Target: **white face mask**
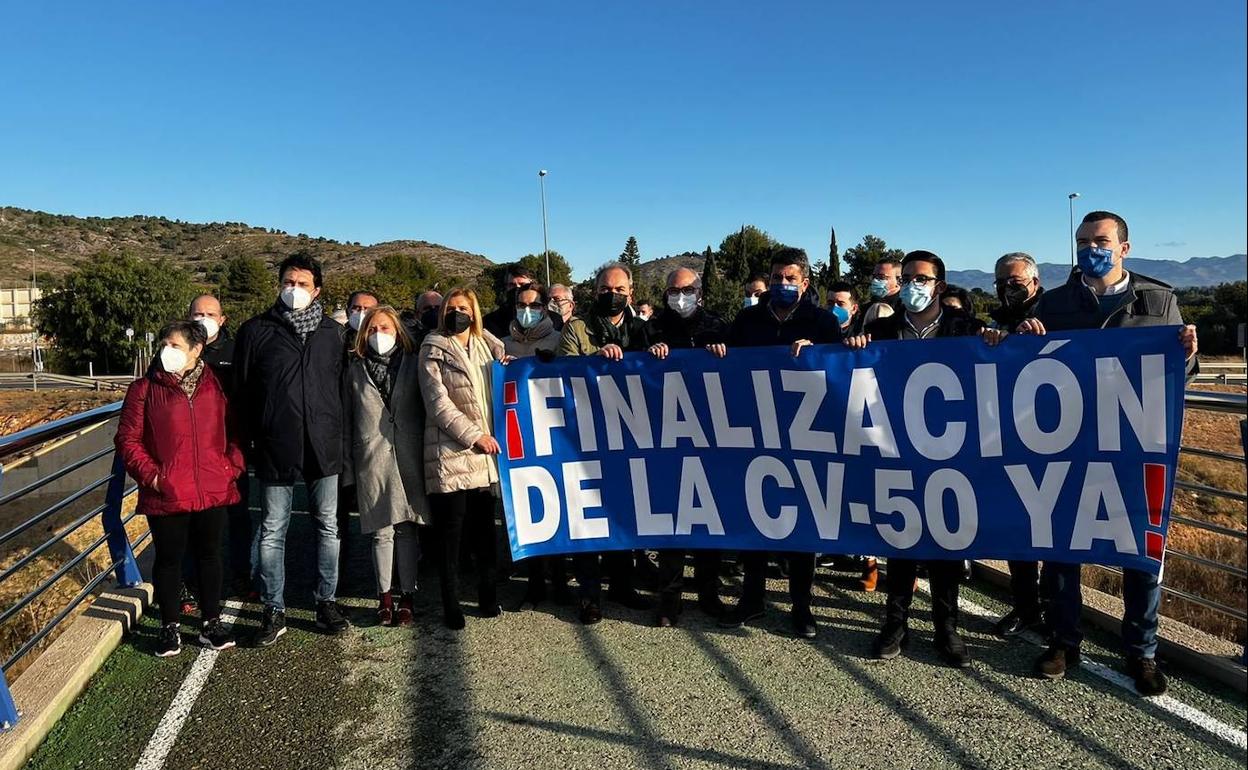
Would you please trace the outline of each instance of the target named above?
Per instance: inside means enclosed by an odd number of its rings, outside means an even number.
[[[371,349],[380,355],[384,355],[391,351],[396,345],[396,336],[383,332],[377,332],[370,335],[368,339],[368,343]]]
[[[179,374],[187,367],[188,361],[188,356],[186,352],[177,348],[168,346],[162,348],[159,358],[163,369],[172,374]]]
[[[682,294],[667,297],[667,305],[682,318],[687,318],[691,316],[697,308],[697,297],[694,295]]]
[[[759,303],[759,296],[748,296],[744,298],[742,305],[744,309],[755,306]]]
[[[365,312],[357,310],[355,311],[351,311],[348,318],[348,324],[352,330],[358,331],[361,325],[363,318]]]
[[[280,295],[281,301],[289,308],[296,311],[304,309],[310,305],[312,301],[312,295],[306,290],[297,286],[283,288]]]
[[[208,340],[212,340],[217,336],[220,330],[220,325],[215,319],[204,316],[193,319],[202,326],[207,333]]]

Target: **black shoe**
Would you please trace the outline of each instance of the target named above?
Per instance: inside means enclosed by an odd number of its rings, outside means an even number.
[[[1021,611],[1016,609],[1011,611],[997,622],[994,626],[994,632],[997,636],[1008,638],[1016,636],[1030,630],[1040,630],[1043,626],[1043,620],[1040,611]]]
[[[591,625],[599,623],[602,619],[602,614],[601,609],[596,603],[588,601],[583,601],[580,608],[578,615],[580,622],[584,625]]]
[[[572,605],[575,601],[575,598],[569,586],[565,583],[555,583],[550,594],[557,605],[564,606]]]
[[[723,614],[719,621],[719,625],[724,628],[739,628],[752,621],[762,618],[764,614],[763,606],[752,606],[740,604]]]
[[[351,625],[336,602],[331,600],[318,602],[316,613],[316,626],[320,629],[327,631],[331,634],[339,634],[345,632]]]
[[[465,629],[465,617],[462,611],[458,607],[444,611],[444,624],[448,629],[457,631]]]
[[[970,664],[970,656],[964,641],[957,632],[952,630],[940,634],[935,646],[940,657],[950,665],[956,668],[968,668]]]
[[[908,646],[909,638],[908,628],[901,625],[886,625],[872,645],[873,656],[877,659],[884,660],[891,660],[899,656],[902,649]]]
[[[503,608],[496,602],[492,604],[480,604],[479,607],[482,617],[489,618],[493,618],[501,616],[503,612]]]
[[[794,610],[791,614],[791,623],[794,636],[798,638],[809,639],[815,639],[817,635],[817,628],[814,617],[808,609],[806,610]]]
[[[1133,679],[1137,692],[1144,697],[1164,695],[1168,688],[1168,679],[1158,667],[1154,658],[1133,657],[1128,659],[1127,666],[1127,672]]]
[[[161,627],[158,633],[155,654],[159,657],[170,657],[178,655],[182,649],[179,623],[171,623]]]
[[[645,610],[650,609],[652,605],[649,599],[635,591],[614,593],[609,591],[607,594],[608,601],[619,604],[627,608],[635,610]]]
[[[261,625],[252,640],[254,646],[265,647],[272,645],[282,636],[286,633],[285,612],[267,604],[264,609]]]
[[[714,618],[721,618],[728,612],[727,608],[718,594],[708,594],[698,598],[698,608],[705,614]]]
[[[972,564],[970,560],[962,560],[961,582],[969,582],[972,578],[973,575]]]
[[[198,637],[198,642],[212,650],[219,651],[235,647],[236,643],[233,634],[226,628],[219,618],[215,618],[204,623]]]
[[[678,621],[678,616],[674,614],[659,614],[656,619],[656,625],[660,628],[671,628],[676,626]]]
[[[1078,647],[1068,647],[1064,645],[1053,643],[1037,660],[1035,666],[1036,672],[1045,679],[1054,680],[1063,678],[1068,669],[1078,666],[1080,659],[1080,651]]]

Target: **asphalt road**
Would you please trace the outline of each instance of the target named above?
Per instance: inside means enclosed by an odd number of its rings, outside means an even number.
[[[468,627],[458,635],[441,628],[436,578],[425,576],[421,591],[422,610],[415,629],[375,627],[370,563],[363,539],[354,538],[341,594],[352,609],[355,628],[337,639],[316,632],[310,607],[311,547],[307,517],[296,517],[289,549],[291,632],[271,649],[234,649],[221,654],[163,765],[170,768],[694,768],[727,767],[769,770],[808,768],[1026,768],[1245,767],[1245,749],[1085,670],[1057,683],[1031,677],[1030,667],[1040,648],[1024,641],[996,640],[988,619],[967,615],[963,623],[975,662],[967,672],[943,667],[930,646],[930,606],[920,598],[914,612],[915,644],[897,660],[885,664],[868,659],[884,596],[856,591],[853,575],[821,573],[816,588],[817,642],[798,641],[788,636],[785,584],[770,582],[772,608],[758,627],[726,632],[691,608],[676,629],[651,628],[649,614],[606,605],[606,621],[589,629],[576,623],[573,608],[552,605],[491,620],[478,617],[464,594]],[[161,660],[151,656],[155,625],[150,617],[115,654],[30,763],[29,768],[134,767],[199,652],[189,641],[180,658]],[[1246,718],[1245,697],[1184,672],[1172,671],[1172,697],[1242,732]],[[1120,666],[1112,638],[1092,634],[1084,652],[1104,664]],[[962,597],[994,613],[1004,610],[1003,596],[979,586],[967,586]],[[244,634],[258,622],[258,606],[243,607],[239,624]],[[503,588],[504,605],[519,598],[523,584],[516,578]]]

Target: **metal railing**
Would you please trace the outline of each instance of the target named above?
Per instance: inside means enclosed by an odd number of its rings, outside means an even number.
[[[0,613],[0,627],[11,620],[104,546],[108,549],[109,565],[85,583],[72,599],[15,650],[0,666],[5,673],[40,644],[112,575],[119,586],[130,587],[140,584],[141,578],[133,552],[151,533],[146,533],[131,544],[125,526],[136,514],[121,517],[122,503],[137,487],[129,484],[120,458],[111,445],[76,460],[15,490],[4,491],[4,473],[0,468],[0,508],[13,503],[67,476],[111,455],[113,459],[109,472],[55,502],[0,534],[0,549],[101,489],[105,489],[103,502],[76,517],[0,572],[0,584],[8,580],[93,520],[98,519],[104,532]],[[0,438],[0,463],[9,462],[20,455],[113,419],[121,411],[121,402],[117,402]],[[12,727],[20,717],[4,676],[0,672],[0,731]]]
[[[1196,376],[1194,381],[1200,383],[1211,383],[1227,385],[1243,384],[1248,383],[1248,364],[1241,362],[1201,362],[1200,371]]]

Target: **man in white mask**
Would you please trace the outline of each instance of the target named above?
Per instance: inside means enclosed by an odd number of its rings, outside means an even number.
[[[314,592],[317,626],[331,633],[342,633],[349,624],[335,600],[340,545],[337,534],[338,475],[343,469],[343,410],[342,385],[344,328],[327,317],[320,301],[323,280],[320,262],[302,251],[286,258],[279,267],[280,293],[273,307],[242,324],[236,343],[236,400],[255,472],[260,481],[262,514],[259,532],[259,562],[264,610],[255,645],[270,646],[285,632],[285,539],[290,520],[295,485],[302,481],[308,490],[308,504],[316,528],[318,580]]]
[[[379,300],[373,293],[362,290],[358,290],[351,293],[348,300],[347,309],[347,324],[350,330],[347,341],[347,349],[354,349],[355,337],[359,330],[363,318],[367,311],[379,304]]]

